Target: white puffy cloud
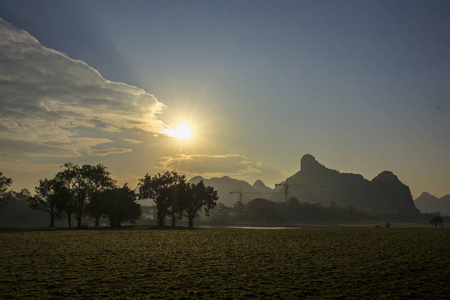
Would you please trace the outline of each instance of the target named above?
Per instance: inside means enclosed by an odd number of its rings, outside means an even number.
[[[163,132],[165,125],[158,119],[158,115],[165,109],[165,105],[160,102],[152,95],[139,88],[122,83],[109,81],[105,79],[95,70],[82,61],[74,60],[59,52],[42,46],[38,41],[27,33],[0,19],[0,155],[13,155],[71,157],[86,155],[102,156],[114,153],[125,153],[133,150],[119,146],[110,133],[121,133],[133,131],[150,132],[158,135]]]
[[[217,155],[182,155],[184,154],[173,157],[162,157],[160,163],[160,170],[175,170],[181,173],[193,176],[198,175],[206,177],[227,176],[231,176],[237,178],[244,178],[248,175],[252,175],[260,173],[262,171],[256,168],[256,164],[244,156],[235,154]]]

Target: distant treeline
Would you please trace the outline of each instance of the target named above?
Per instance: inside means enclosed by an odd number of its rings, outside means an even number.
[[[324,207],[319,203],[301,203],[294,197],[290,197],[287,202],[276,202],[263,199],[254,199],[245,204],[239,200],[232,208],[221,203],[211,211],[211,217],[209,221],[214,224],[249,224],[272,225],[292,225],[310,222],[336,222],[369,221],[377,221],[389,219],[400,220],[406,220],[410,219],[410,215],[402,214],[367,212],[356,209],[352,206],[344,207],[338,207],[332,202],[330,206]],[[415,217],[420,220],[428,220],[440,214],[438,212],[433,214],[421,214]],[[450,217],[443,219],[450,222]]]
[[[49,227],[54,227],[57,220],[66,219],[68,227],[72,227],[72,218],[75,217],[77,229],[87,227],[83,222],[88,218],[95,221],[94,226],[99,226],[102,218],[107,219],[111,227],[118,227],[124,222],[134,222],[141,217],[142,211],[141,207],[137,200],[146,199],[152,199],[157,209],[156,219],[159,226],[164,226],[165,218],[170,218],[173,226],[184,216],[189,219],[189,227],[193,228],[193,221],[203,209],[206,213],[215,206],[218,199],[217,192],[212,187],[204,185],[202,181],[196,184],[188,183],[184,175],[179,175],[175,171],[156,174],[152,176],[148,174],[139,180],[138,191],[132,190],[126,184],[122,187],[117,186],[106,167],[100,164],[94,166],[86,164],[82,166],[70,163],[65,163],[60,170],[52,179],[41,179],[36,187],[34,196],[26,188],[19,192],[8,190],[12,183],[12,179],[5,176],[0,171],[0,209],[4,209],[0,215],[0,226],[16,226],[21,227],[25,224],[40,224],[44,214],[49,222]],[[40,212],[32,215],[32,210]]]
[[[130,189],[126,184],[122,187],[118,187],[105,166],[99,164],[95,166],[88,165],[80,166],[68,163],[51,179],[43,179],[35,189],[35,196],[25,189],[17,192],[8,189],[13,180],[0,173],[0,227],[19,227],[70,226],[74,215],[79,229],[85,223],[93,222],[98,227],[104,219],[112,227],[121,226],[122,222],[135,223],[138,219],[156,223],[160,226],[164,226],[166,220],[170,220],[173,227],[177,220],[187,219],[189,227],[193,228],[193,220],[203,210],[208,218],[201,221],[212,224],[231,225],[241,224],[292,225],[308,222],[343,222],[391,219],[402,220],[410,218],[410,215],[367,212],[356,209],[352,206],[338,207],[333,203],[325,208],[319,203],[301,203],[294,197],[290,197],[286,202],[275,202],[258,198],[245,203],[238,201],[232,208],[221,203],[217,205],[217,192],[212,187],[204,185],[202,181],[196,184],[188,183],[185,178],[174,171],[157,174],[153,176],[147,174],[140,180],[136,191]],[[417,219],[429,220],[435,227],[442,226],[443,221],[450,222],[450,217],[442,218],[439,213],[417,215]],[[155,206],[142,206],[137,202],[142,199],[152,199]]]

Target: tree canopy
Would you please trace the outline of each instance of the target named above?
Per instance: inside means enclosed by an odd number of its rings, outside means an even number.
[[[162,173],[159,173],[153,176],[152,176],[147,173],[143,178],[139,180],[139,199],[153,199],[157,208],[157,221],[159,226],[164,226],[166,216],[170,216],[172,220],[172,225],[175,226],[176,218],[181,218],[182,208],[182,204],[181,200],[183,191],[183,187],[186,183],[185,175],[180,175],[174,171]]]
[[[187,184],[187,187],[184,200],[184,205],[187,215],[189,223],[189,228],[193,228],[193,221],[196,216],[198,212],[204,209],[206,214],[208,214],[210,209],[214,208],[218,199],[217,191],[214,190],[213,187],[204,185],[203,181],[201,181],[197,184]]]
[[[433,217],[429,221],[430,225],[431,223],[436,229],[439,225],[442,229],[443,227],[443,219],[440,213],[435,213]]]
[[[92,210],[95,210],[96,214],[103,216],[109,219],[111,227],[120,227],[122,222],[129,221],[133,223],[140,217],[141,213],[140,205],[136,201],[136,195],[126,184],[121,188],[108,189],[101,192],[94,193],[88,207]]]
[[[49,227],[54,227],[55,218],[60,218],[60,212],[57,208],[58,201],[61,199],[59,192],[62,191],[61,187],[56,180],[52,179],[45,179],[39,181],[39,186],[35,187],[36,195],[28,197],[27,201],[32,209],[44,211],[50,215],[50,223]]]
[[[77,227],[81,228],[82,215],[85,213],[86,207],[92,195],[97,192],[101,192],[109,188],[115,188],[115,181],[111,178],[110,173],[104,165],[98,164],[94,166],[86,164],[81,167],[72,163],[65,163],[63,166],[61,171],[56,174],[55,179],[64,183],[64,184],[72,193],[76,209],[75,214],[77,222]]]
[[[193,184],[187,183],[184,175],[180,175],[175,171],[160,173],[153,176],[146,174],[144,178],[140,179],[139,184],[139,199],[153,199],[157,208],[157,221],[159,226],[164,226],[166,216],[171,216],[172,226],[175,226],[176,219],[181,219],[184,213],[185,213],[189,221],[189,227],[193,228],[193,220],[197,215],[198,212],[204,209],[206,213],[215,206],[218,199],[217,192],[210,186],[206,187],[202,181],[197,184]]]
[[[10,195],[11,191],[8,191],[8,190],[12,183],[12,179],[3,175],[3,174],[0,170],[0,209],[3,208],[7,200]]]

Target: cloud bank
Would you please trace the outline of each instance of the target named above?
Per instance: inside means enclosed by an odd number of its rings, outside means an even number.
[[[184,154],[174,157],[162,157],[160,162],[161,170],[175,170],[188,175],[193,176],[199,175],[205,177],[231,176],[235,178],[245,178],[249,175],[259,174],[262,171],[257,168],[255,163],[251,161],[245,156],[233,154],[219,155],[182,155]]]
[[[75,157],[84,155],[103,156],[115,153],[125,153],[133,150],[118,146],[109,133],[120,133],[132,131],[149,132],[159,134],[164,131],[165,125],[158,119],[158,115],[165,109],[165,105],[160,102],[152,95],[139,88],[122,83],[109,81],[105,79],[95,70],[82,61],[74,60],[59,52],[42,46],[34,37],[23,31],[0,19],[0,155],[11,155],[63,157]]]

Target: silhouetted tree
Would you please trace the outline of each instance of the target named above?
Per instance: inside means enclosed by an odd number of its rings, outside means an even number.
[[[187,202],[184,200],[190,195],[186,193],[188,190],[188,184],[185,179],[184,174],[177,179],[175,184],[174,184],[168,188],[168,204],[169,202],[168,210],[168,214],[171,219],[171,226],[174,227],[176,226],[176,220],[181,220],[186,207]]]
[[[217,191],[215,191],[213,187],[204,185],[203,181],[201,181],[197,184],[187,184],[186,186],[184,199],[185,207],[189,223],[189,229],[194,227],[193,221],[196,216],[198,216],[197,213],[203,209],[208,217],[209,210],[215,207],[218,199]]]
[[[234,221],[242,221],[247,220],[249,216],[248,213],[248,205],[246,205],[241,201],[243,200],[238,200],[233,206],[232,208],[233,218]]]
[[[30,196],[31,196],[30,191],[26,189],[23,189],[19,192],[12,191],[5,206],[3,210],[0,210],[0,227],[37,227],[48,226],[48,214],[41,211],[36,211],[31,209],[27,201]]]
[[[77,228],[81,228],[82,217],[85,212],[86,206],[90,199],[93,193],[102,191],[115,186],[115,181],[111,178],[110,174],[102,164],[98,164],[94,166],[86,164],[80,167],[80,166],[70,163],[63,164],[63,168],[61,171],[56,174],[55,179],[64,182],[64,184],[71,192],[74,198],[73,198],[76,204],[76,210],[75,214],[77,222]]]
[[[12,179],[5,176],[4,176],[2,172],[0,170],[0,209],[4,208],[4,206],[9,196],[10,198],[11,194],[11,191],[8,191],[8,190],[12,183]]]
[[[151,199],[155,202],[157,210],[157,222],[160,227],[164,226],[166,216],[171,216],[173,227],[175,224],[175,219],[179,216],[181,203],[181,199],[179,195],[182,189],[175,186],[185,184],[186,180],[184,175],[180,175],[174,171],[170,172],[168,171],[164,173],[159,173],[153,176],[152,176],[147,173],[143,178],[139,180],[139,199]]]
[[[221,223],[221,224],[229,222],[231,220],[232,212],[233,208],[229,207],[222,203],[218,203],[211,211],[211,221],[214,223]]]
[[[122,222],[129,221],[133,223],[141,216],[141,210],[140,206],[136,201],[136,194],[128,188],[127,183],[121,188],[108,189],[93,195],[92,200],[90,204],[94,204],[99,215],[104,216],[109,219],[111,227],[120,227]]]
[[[39,181],[39,186],[35,187],[36,195],[28,197],[27,201],[29,205],[32,209],[44,211],[50,215],[50,223],[49,227],[54,227],[55,218],[60,218],[60,213],[57,209],[57,204],[60,198],[58,194],[57,182],[53,179],[45,179]]]
[[[86,206],[86,208],[87,214],[95,219],[95,225],[93,226],[97,227],[100,225],[100,221],[101,217],[105,215],[106,209],[108,204],[107,202],[107,198],[105,197],[107,192],[110,192],[110,190],[103,190],[105,191],[93,193],[89,202]]]
[[[289,221],[298,221],[299,217],[299,214],[301,210],[301,205],[296,197],[290,196],[287,202],[279,204],[282,205],[284,209],[284,214],[286,215],[286,219]]]
[[[59,198],[59,199],[56,204],[56,208],[62,213],[63,211],[66,215],[68,220],[68,227],[70,228],[72,227],[71,218],[72,220],[72,215],[74,215],[77,210],[77,205],[73,191],[72,191],[67,187],[63,181],[59,181],[55,179],[56,183],[56,193],[58,194]]]
[[[435,213],[433,219],[432,217],[429,221],[429,223],[435,226],[436,229],[439,225],[442,229],[443,227],[443,219],[441,215],[439,214],[441,213]]]

